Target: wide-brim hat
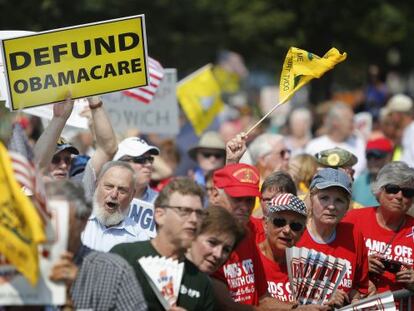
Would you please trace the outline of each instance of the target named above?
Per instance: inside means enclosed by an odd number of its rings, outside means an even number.
[[[224,140],[222,138],[219,133],[213,131],[209,131],[209,132],[204,133],[201,137],[197,145],[192,147],[188,151],[189,156],[194,160],[196,160],[196,155],[198,150],[205,149],[211,149],[216,150],[220,152],[225,153],[226,148]]]

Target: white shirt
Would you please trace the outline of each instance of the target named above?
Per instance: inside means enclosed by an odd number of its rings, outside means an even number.
[[[325,135],[312,139],[307,145],[305,149],[306,153],[314,156],[318,152],[336,147],[344,149],[354,154],[358,158],[358,162],[354,165],[353,169],[355,170],[355,177],[358,177],[363,171],[366,167],[365,143],[359,136],[353,135],[343,142],[337,143],[330,139],[327,135]]]
[[[403,161],[407,163],[410,167],[414,167],[414,122],[413,120],[404,130],[402,137],[402,152],[401,161]]]
[[[81,236],[81,240],[84,245],[96,251],[108,252],[117,244],[148,240],[149,238],[146,232],[142,231],[132,218],[127,217],[118,225],[110,227],[106,227],[99,222],[96,216],[92,215],[88,220],[88,222]]]

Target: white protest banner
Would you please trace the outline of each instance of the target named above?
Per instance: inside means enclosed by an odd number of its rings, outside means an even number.
[[[165,69],[163,79],[152,101],[146,105],[134,99],[119,92],[108,94],[102,96],[105,108],[110,118],[113,127],[116,132],[122,134],[128,129],[133,128],[137,128],[143,134],[149,133],[166,134],[172,136],[177,135],[179,130],[178,117],[178,108],[176,96],[176,69]]]
[[[0,305],[6,306],[9,305],[63,305],[66,301],[66,288],[64,284],[50,281],[49,276],[52,266],[59,260],[60,256],[67,248],[69,210],[69,206],[67,202],[63,201],[54,201],[50,200],[48,203],[52,217],[51,221],[56,231],[56,239],[53,243],[41,245],[40,254],[40,273],[39,280],[36,286],[32,287],[28,281],[11,265],[7,262],[3,256],[0,256]]]
[[[140,232],[147,234],[148,238],[154,238],[156,235],[156,231],[154,217],[154,205],[151,203],[135,198],[134,198],[130,204],[130,208],[129,217],[133,219],[138,225],[140,229]]]
[[[88,122],[87,118],[80,115],[81,112],[88,106],[88,102],[86,98],[75,100],[74,107],[71,115],[65,124],[67,125],[82,129],[88,129]],[[43,118],[49,120],[51,120],[53,116],[53,104],[49,104],[51,105],[46,105],[32,108],[28,108],[21,110],[25,113]]]

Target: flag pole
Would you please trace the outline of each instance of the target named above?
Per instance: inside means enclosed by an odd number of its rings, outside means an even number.
[[[246,133],[246,136],[250,133],[267,118],[270,114],[287,101],[288,97],[285,98],[277,104],[268,112],[257,122],[251,127],[249,129]]]

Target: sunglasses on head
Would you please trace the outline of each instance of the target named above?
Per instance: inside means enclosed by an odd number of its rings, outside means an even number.
[[[121,161],[128,162],[132,162],[138,164],[144,164],[148,163],[152,164],[154,161],[154,157],[152,156],[138,156],[136,157],[124,157],[119,160]]]
[[[385,192],[389,194],[396,194],[400,192],[401,191],[403,196],[407,198],[413,198],[414,196],[414,188],[401,187],[397,185],[393,184],[388,184],[384,186],[384,188]]]
[[[58,154],[56,155],[54,155],[51,162],[52,164],[57,165],[61,163],[62,160],[66,165],[70,165],[72,160],[71,156],[70,155],[62,156]]]
[[[304,225],[303,224],[298,222],[294,222],[288,223],[286,219],[282,218],[273,218],[272,222],[274,226],[280,228],[284,227],[288,224],[291,230],[297,232],[298,232],[304,229]]]
[[[201,151],[201,155],[202,153],[203,157],[208,158],[212,157],[212,156],[216,158],[216,159],[220,159],[223,158],[224,155],[222,153],[212,152],[205,151]]]

